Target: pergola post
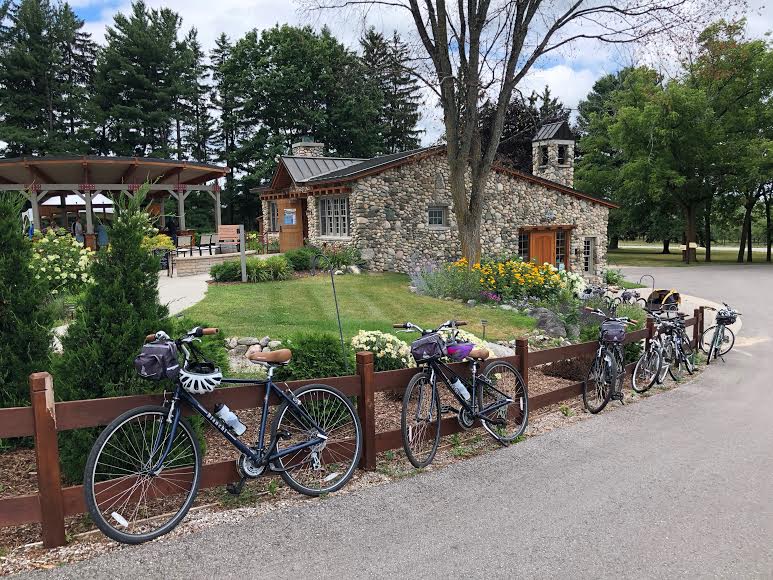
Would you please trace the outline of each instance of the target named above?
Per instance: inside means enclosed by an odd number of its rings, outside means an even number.
[[[219,185],[217,183],[213,186],[213,190],[209,192],[210,195],[214,201],[215,208],[215,228],[217,232],[220,229],[222,220],[221,211],[222,211],[220,189]]]
[[[97,191],[93,193],[87,189],[83,191],[73,190],[74,193],[83,199],[85,203],[86,221],[86,234],[94,234],[93,216],[92,209],[92,202],[93,196],[100,192]]]
[[[48,193],[48,191],[44,191],[37,193],[34,189],[30,189],[26,195],[30,201],[33,217],[33,224],[35,232],[41,232],[41,223],[39,201],[42,197]]]
[[[184,202],[187,195],[183,189],[182,191],[178,191],[176,196],[178,201],[178,230],[186,230],[185,217],[185,207]]]

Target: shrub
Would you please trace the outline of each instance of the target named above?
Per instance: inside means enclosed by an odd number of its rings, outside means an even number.
[[[281,256],[274,256],[266,259],[253,257],[247,258],[246,265],[247,281],[252,282],[264,282],[274,280],[285,280],[291,278],[293,269],[288,260]],[[213,265],[210,270],[210,276],[217,282],[234,282],[241,281],[241,260],[230,260],[219,264]]]
[[[304,246],[302,247],[293,249],[286,251],[283,255],[290,263],[294,271],[306,271],[311,269],[312,258],[321,252],[315,246]]]
[[[354,362],[351,349],[346,348],[345,359],[342,355],[341,344],[338,336],[328,333],[302,333],[282,342],[285,347],[293,349],[293,357],[289,365],[279,368],[276,374],[277,380],[295,380],[341,376],[354,373]]]
[[[408,344],[392,335],[378,331],[367,331],[361,330],[351,341],[352,348],[356,351],[365,351],[375,353],[375,372],[407,368],[415,365]]]
[[[292,277],[293,267],[285,256],[273,256],[263,261],[265,264],[270,274],[271,280],[279,281],[288,279]]]
[[[453,297],[465,300],[480,299],[481,287],[479,281],[480,276],[476,273],[465,268],[454,268],[446,264],[438,266],[430,263],[426,263],[414,268],[411,274],[413,283],[421,293],[438,298],[445,297]]]
[[[116,216],[110,228],[111,246],[100,249],[90,272],[95,282],[86,289],[82,307],[62,340],[63,354],[54,364],[58,396],[64,400],[86,399],[149,392],[159,385],[144,381],[134,373],[133,361],[147,334],[161,328],[167,313],[166,307],[159,305],[157,263],[156,258],[141,246],[144,236],[151,232],[150,218],[142,207],[149,188],[145,184],[131,200],[124,197],[116,205]],[[63,433],[60,442],[63,458],[63,470],[69,481],[79,481],[89,449],[96,434],[95,429],[78,433]]]
[[[0,245],[3,249],[0,255],[0,407],[21,406],[29,404],[28,376],[31,372],[48,370],[53,319],[52,311],[47,306],[48,289],[33,269],[33,246],[23,234],[19,218],[23,200],[18,193],[4,192],[0,194]]]
[[[264,260],[254,258],[246,260],[246,265],[247,281],[253,283],[270,281],[272,278],[270,269]],[[241,270],[239,266],[236,276],[235,281],[241,281]]]
[[[36,278],[47,284],[50,294],[54,296],[61,293],[74,293],[91,282],[88,271],[94,253],[62,229],[50,229],[46,234],[35,238],[33,246],[34,252],[32,259],[32,266],[36,273]]]
[[[604,283],[610,285],[620,286],[624,284],[625,278],[620,269],[613,269],[611,268],[604,271],[603,278]]]
[[[349,266],[362,266],[364,263],[359,249],[351,245],[330,244],[322,248],[322,254],[328,259],[329,267],[324,262],[320,265],[334,269],[344,269]]]
[[[210,270],[210,276],[214,281],[219,282],[241,281],[241,265],[239,260],[229,260],[212,266]]]
[[[174,243],[170,237],[164,234],[157,233],[154,235],[146,235],[143,239],[142,245],[145,250],[151,252],[154,250],[174,250],[175,246]]]

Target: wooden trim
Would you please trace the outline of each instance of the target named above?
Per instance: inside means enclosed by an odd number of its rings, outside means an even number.
[[[556,224],[554,225],[546,225],[524,226],[519,226],[519,232],[543,231],[566,230],[570,230],[576,228],[576,225],[568,224]]]

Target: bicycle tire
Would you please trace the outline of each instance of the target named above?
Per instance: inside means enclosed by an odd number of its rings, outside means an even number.
[[[614,370],[615,362],[613,356],[603,350],[602,357],[596,357],[591,365],[586,379],[583,384],[583,402],[586,409],[592,414],[596,414],[602,411],[608,403],[611,397],[616,377]],[[606,365],[602,364],[602,360],[608,363],[610,369],[609,373],[612,377],[607,377]],[[591,390],[597,396],[593,399],[590,398]],[[595,405],[590,402],[591,400],[598,401]],[[593,380],[593,386],[589,385]]]
[[[700,348],[704,353],[708,354],[709,348],[713,345],[714,339],[714,331],[719,328],[718,325],[713,325],[705,330],[701,337],[700,344]],[[735,337],[733,330],[726,326],[722,326],[723,330],[728,336],[727,349],[719,349],[717,356],[723,356],[732,350],[734,345]]]
[[[648,391],[657,381],[660,371],[662,360],[659,350],[650,346],[641,356],[637,362],[632,377],[632,389],[637,393],[641,394]],[[646,371],[652,372],[651,377],[646,374]],[[640,371],[644,371],[640,376]]]
[[[401,415],[401,435],[404,450],[409,461],[416,468],[423,468],[430,464],[434,459],[440,440],[441,409],[439,391],[436,385],[430,384],[430,378],[426,372],[419,372],[413,376],[406,388],[403,400]],[[418,385],[419,408],[416,413],[417,417],[422,405],[425,401],[423,389],[430,389],[429,407],[427,413],[427,419],[413,419],[418,423],[418,427],[409,418],[411,399]],[[427,440],[429,447],[423,455],[417,448],[424,439],[420,437],[430,428],[429,438]]]
[[[660,346],[661,362],[661,366],[657,380],[658,384],[663,384],[668,373],[670,362],[673,357],[673,346],[670,339]]]
[[[668,369],[669,374],[675,382],[680,382],[683,378],[684,374],[682,370],[683,368],[683,353],[680,347],[677,346],[675,337],[671,342],[671,351],[673,355],[670,361]]]
[[[685,368],[690,375],[694,374],[695,366],[695,358],[696,354],[691,341],[684,329],[681,329],[681,336],[682,356],[685,364]]]
[[[528,401],[527,386],[518,370],[512,364],[502,361],[492,361],[485,368],[482,374],[485,380],[513,399],[513,403],[500,408],[495,411],[497,417],[492,416],[492,423],[482,418],[481,422],[484,428],[490,435],[503,444],[511,443],[525,432],[528,421]],[[493,396],[500,400],[501,396],[497,393],[487,397],[487,392],[491,390],[484,383],[477,389],[478,411],[495,402]],[[502,369],[500,375],[504,370],[511,372],[511,381],[503,381],[491,376],[498,367]],[[503,416],[512,418],[512,423],[506,420],[506,424],[511,424],[513,429],[504,434],[505,428],[501,425],[494,425],[493,420],[502,420]],[[516,405],[514,414],[510,405]],[[516,384],[509,384],[512,380]]]
[[[83,488],[85,501],[88,512],[97,527],[108,537],[118,542],[128,544],[140,544],[157,538],[173,530],[187,514],[196,497],[200,483],[202,455],[199,442],[186,418],[180,418],[175,440],[183,433],[191,443],[193,455],[191,486],[180,508],[172,514],[169,520],[158,528],[146,533],[132,534],[121,531],[108,521],[97,502],[97,496],[103,493],[112,493],[117,482],[96,492],[97,465],[107,444],[120,450],[116,444],[122,444],[119,440],[111,444],[111,438],[133,418],[149,415],[160,421],[162,428],[169,410],[161,406],[148,405],[129,410],[112,421],[96,440],[89,454],[84,472],[84,483]],[[138,484],[134,483],[129,490],[129,496],[122,500],[127,491],[118,491],[118,495],[108,496],[105,501],[110,501],[117,497],[110,505],[105,506],[105,511],[115,508],[110,516],[120,525],[128,529],[131,524],[119,511],[124,511],[124,505],[128,508]],[[147,460],[151,460],[155,454],[152,449],[139,445],[139,440],[126,434],[126,449],[138,454],[147,449],[152,453]],[[175,487],[180,487],[181,476],[162,478],[163,468],[151,481],[158,477],[160,481],[159,486],[164,482]],[[159,489],[154,483],[149,483],[141,493],[134,514],[139,515],[139,502],[151,498],[150,488]],[[119,458],[108,454],[112,459],[129,463],[135,458],[129,454]],[[152,516],[139,520],[137,524],[154,520],[167,514],[163,513],[159,516]],[[117,481],[135,475],[130,473],[115,480]],[[123,472],[128,471],[125,466],[116,468]],[[165,511],[168,504],[164,504]]]
[[[306,470],[313,448],[303,449],[275,461],[280,470],[281,478],[295,491],[312,497],[337,491],[350,480],[360,460],[362,451],[362,430],[357,412],[347,396],[334,387],[322,384],[310,384],[295,390],[293,396],[299,399],[309,394],[308,401],[301,400],[301,406],[328,435],[321,452],[320,467]],[[291,437],[277,441],[277,451],[281,450],[280,443],[289,447],[303,442],[293,440],[293,428],[301,439],[310,437],[308,430],[292,412],[293,408],[285,401],[277,410],[271,429],[272,440],[277,440],[276,435],[279,432],[289,433]],[[319,478],[320,484],[330,484],[313,488],[301,482],[299,474],[307,473],[313,481]],[[342,440],[337,442],[332,433],[344,427],[344,434],[339,434]],[[352,431],[351,436],[342,421],[350,419]],[[344,474],[334,470],[322,477],[327,470],[338,468],[340,463]],[[299,461],[294,466],[292,462],[300,455]],[[292,414],[283,422],[288,410]],[[319,408],[319,416],[315,416],[315,408]],[[351,451],[351,441],[355,443]],[[330,396],[323,399],[319,396]]]
[[[644,309],[647,307],[647,300],[643,298],[637,298],[634,302],[634,304]]]

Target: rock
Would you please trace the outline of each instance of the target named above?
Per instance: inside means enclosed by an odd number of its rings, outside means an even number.
[[[237,345],[250,346],[257,344],[259,344],[260,340],[254,337],[244,337],[237,340]]]
[[[361,269],[356,265],[349,265],[346,270],[350,273],[357,275],[357,274],[361,274]]]
[[[485,342],[484,345],[489,350],[491,354],[491,358],[496,358],[515,355],[515,350],[506,346],[500,344],[489,342]]]
[[[477,301],[473,299],[469,299],[471,300],[467,300],[466,304],[469,306],[473,307],[474,306],[477,304]]]
[[[336,275],[343,275],[344,273],[345,272],[341,270],[337,270],[333,273]]]
[[[277,340],[273,340],[268,343],[268,347],[272,349],[275,349],[282,345],[281,341]]]
[[[230,337],[224,340],[227,349],[231,349],[235,348],[238,344],[238,339],[235,337]]]
[[[241,356],[245,355],[251,346],[249,347],[246,345],[238,345],[231,351],[234,356]],[[251,345],[254,346],[256,345]]]
[[[415,286],[411,285],[410,287],[409,285],[409,291],[412,293],[418,293],[418,288]]]
[[[567,338],[575,339],[579,338],[580,330],[580,326],[576,324],[571,324],[566,327]]]
[[[498,307],[503,310],[511,311],[515,308],[514,307],[508,304],[503,304]]]
[[[529,316],[536,319],[536,328],[539,329],[549,336],[556,337],[565,338],[567,335],[566,327],[557,314],[546,308],[539,307],[533,308],[528,311]]]
[[[263,348],[258,344],[250,346],[245,352],[245,355],[249,354],[262,352]]]
[[[269,345],[270,341],[271,340],[269,336],[264,336],[264,337],[260,339],[259,343],[261,347],[265,347]]]

